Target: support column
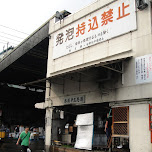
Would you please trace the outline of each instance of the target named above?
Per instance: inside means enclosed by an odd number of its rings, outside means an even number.
[[[49,152],[49,150],[51,143],[52,128],[52,115],[53,109],[51,108],[47,108],[46,111],[46,117],[45,122],[46,120],[45,127],[45,144],[46,152]]]
[[[51,85],[49,81],[46,82],[46,87],[45,102],[46,108],[45,123],[45,144],[46,152],[49,152],[49,149],[51,144],[52,128],[52,113],[53,115],[52,101],[50,104],[51,99],[50,101],[51,91]]]

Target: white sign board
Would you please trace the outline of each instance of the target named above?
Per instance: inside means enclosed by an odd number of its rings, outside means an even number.
[[[78,130],[77,135],[76,142],[74,147],[78,149],[92,150],[93,138],[93,127],[94,129],[93,125],[87,125],[89,126],[85,125],[87,126],[78,126]]]
[[[74,147],[80,149],[92,150],[93,136],[93,131],[94,125],[93,127],[94,114],[92,113],[88,113],[84,114],[81,114],[77,115],[76,124],[78,126],[78,130],[76,142]]]
[[[152,54],[148,55],[147,55],[135,58],[135,74],[136,84],[146,83],[148,82],[152,82]]]
[[[74,52],[82,49],[96,44],[126,33],[133,31],[137,29],[136,20],[136,13],[135,0],[119,0],[115,2],[79,20],[61,29],[54,33],[54,38],[53,55],[53,59],[55,59]]]
[[[93,117],[94,119],[94,114],[92,113],[88,113],[84,114],[81,114],[77,115],[76,122],[76,124],[77,126],[82,125],[93,125],[93,119],[94,121]]]

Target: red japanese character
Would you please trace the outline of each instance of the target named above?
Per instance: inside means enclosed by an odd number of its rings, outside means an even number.
[[[82,36],[85,32],[85,26],[86,26],[84,21],[80,26],[78,23],[78,28],[76,28],[77,30],[76,35],[77,33],[76,37],[78,37],[80,33]]]
[[[109,22],[113,22],[113,9],[109,9],[106,13],[105,11],[101,16],[102,16],[102,26],[105,25],[109,24],[107,23]]]
[[[98,28],[98,26],[97,17],[95,17],[97,16],[93,17],[93,25],[91,22],[91,19],[87,20],[91,23],[88,24],[89,25],[89,29],[88,32],[91,32],[89,31],[94,30]]]
[[[125,6],[123,2],[122,5],[122,15],[121,12],[121,7],[118,8],[119,17],[116,19],[118,20],[131,14],[129,13],[125,14],[125,9],[129,7],[129,4]]]

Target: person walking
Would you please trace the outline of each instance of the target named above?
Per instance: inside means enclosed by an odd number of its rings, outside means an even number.
[[[22,142],[21,143],[22,150],[23,152],[27,152],[27,150],[30,144],[30,135],[29,128],[27,125],[25,128],[25,132],[24,130],[20,135],[16,144],[17,145],[19,145],[21,139]]]
[[[14,130],[15,130],[16,138],[20,137],[19,136],[19,125],[17,125]]]

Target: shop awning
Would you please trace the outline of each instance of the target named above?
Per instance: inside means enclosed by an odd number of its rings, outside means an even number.
[[[97,64],[93,64],[89,66],[88,66],[75,70],[64,73],[58,74],[56,73],[51,76],[47,78],[40,79],[35,81],[27,82],[28,83],[19,84],[22,86],[30,86],[38,84],[43,83],[46,81],[48,81],[52,83],[54,83],[56,82],[53,82],[53,78],[57,78],[64,79],[63,77],[66,75],[74,73],[80,73],[85,75],[85,73],[83,73],[84,70],[95,67],[102,67],[113,71],[118,73],[123,74],[123,62],[128,60],[132,57],[131,55],[127,55],[127,56],[122,58],[118,58],[115,60],[106,59],[101,62],[96,63],[98,62],[95,63]]]
[[[83,71],[85,69],[93,67],[104,66],[109,65],[115,63],[117,63],[133,56],[133,51],[131,50],[127,50],[127,51],[120,53],[104,58],[102,58],[102,59],[90,62],[80,65],[75,66],[68,69],[61,70],[53,73],[50,73],[50,77],[55,77],[60,75],[64,75],[68,73],[73,73],[79,71]]]

